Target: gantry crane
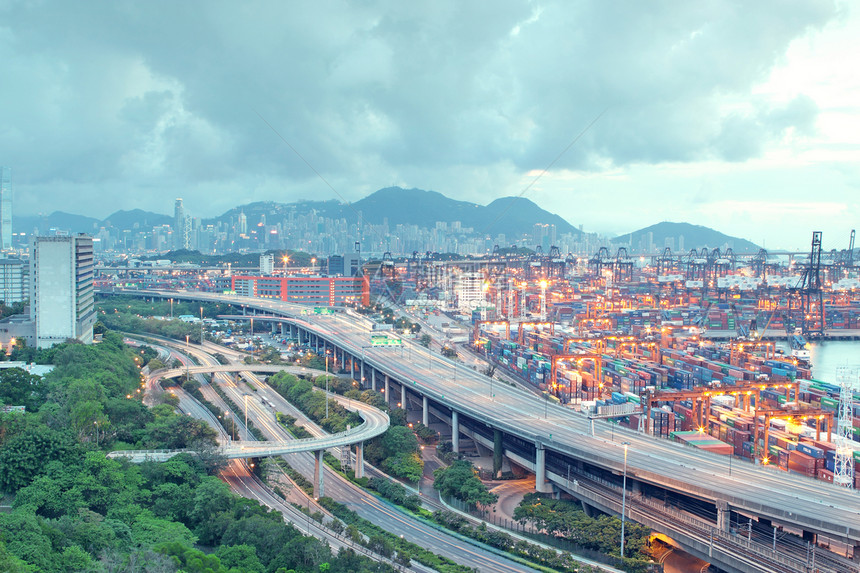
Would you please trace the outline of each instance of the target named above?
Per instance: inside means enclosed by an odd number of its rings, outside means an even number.
[[[801,277],[797,285],[789,288],[789,316],[794,311],[800,311],[801,332],[806,337],[823,336],[826,323],[826,319],[821,280],[821,231],[815,231],[813,234],[809,260],[804,266]],[[795,306],[795,300],[799,298],[799,303]]]
[[[707,430],[710,420],[710,409],[711,397],[722,395],[733,395],[738,401],[738,406],[746,411],[750,411],[752,407],[752,399],[755,398],[755,407],[760,406],[760,391],[766,389],[775,389],[784,390],[787,402],[791,397],[791,389],[797,393],[798,384],[794,382],[771,383],[767,382],[751,382],[748,383],[722,387],[696,387],[686,390],[659,390],[648,388],[641,394],[641,401],[645,415],[644,432],[649,432],[650,417],[653,406],[659,402],[670,402],[689,400],[693,403],[693,410],[697,427],[701,430]]]
[[[485,325],[488,326],[505,326],[505,339],[510,341],[510,323],[506,320],[476,320],[473,329],[473,341],[477,341],[480,335],[481,326]]]
[[[550,336],[554,335],[554,322],[529,321],[519,322],[518,331],[517,344],[522,345],[524,341],[524,336],[525,332],[524,327],[528,326],[532,326],[536,328],[543,327],[548,327]]]
[[[602,364],[603,358],[601,354],[593,353],[581,353],[577,354],[565,354],[553,355],[551,358],[551,365],[550,388],[558,392],[560,387],[557,383],[558,362],[573,362],[576,366],[577,370],[580,370],[582,361],[589,360],[593,362],[595,366],[595,382],[599,391],[603,389],[602,370]],[[568,401],[572,400],[573,389],[571,380],[569,384]]]
[[[760,459],[765,464],[769,464],[768,449],[768,444],[771,418],[783,419],[798,422],[804,422],[810,419],[814,419],[816,423],[816,442],[821,440],[821,423],[826,420],[827,442],[831,441],[834,416],[832,412],[821,410],[821,408],[800,410],[766,409],[756,408],[754,417],[753,452],[753,459]],[[763,439],[763,447],[760,451],[758,446],[760,437]],[[759,417],[763,417],[763,424],[759,425]]]

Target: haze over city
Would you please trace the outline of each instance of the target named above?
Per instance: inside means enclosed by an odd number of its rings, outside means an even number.
[[[160,3],[5,3],[0,8],[0,58],[4,63],[4,92],[0,115],[0,164],[13,167],[17,216],[61,210],[98,217],[132,207],[170,214],[176,196],[197,216],[215,216],[236,205],[259,200],[337,199],[351,202],[385,186],[417,187],[484,204],[502,196],[523,195],[587,231],[616,236],[665,220],[702,224],[771,248],[806,249],[811,230],[825,230],[824,248],[842,248],[857,220],[860,81],[850,59],[858,48],[858,14],[848,2],[760,2],[685,3],[511,2],[485,4],[313,3],[302,4]]]

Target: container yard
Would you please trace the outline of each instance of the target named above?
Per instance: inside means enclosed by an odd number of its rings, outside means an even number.
[[[471,313],[470,350],[535,389],[580,412],[685,445],[833,483],[836,467],[841,385],[813,379],[807,341],[823,339],[860,339],[860,299],[855,288],[842,288],[853,269],[842,269],[842,279],[833,267],[817,271],[828,278],[822,287],[808,288],[809,262],[800,278],[773,270],[769,277],[755,277],[755,259],[748,267],[712,266],[710,280],[696,282],[685,272],[674,275],[646,264],[619,271],[618,261],[591,259],[581,273],[522,280],[517,269],[506,268],[504,274],[521,280],[488,280],[487,300],[517,300],[517,305],[498,304],[483,313]],[[855,460],[860,459],[860,389],[854,389],[845,435]],[[507,293],[504,286],[512,284],[516,290]]]

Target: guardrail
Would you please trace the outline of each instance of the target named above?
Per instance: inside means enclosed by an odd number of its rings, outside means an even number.
[[[285,442],[240,441],[212,449],[212,453],[229,458],[237,458],[257,456],[268,456],[307,451],[315,451],[344,446],[369,440],[385,432],[391,423],[387,414],[381,411],[375,411],[372,407],[356,401],[355,404],[362,421],[360,425],[345,431],[321,437],[311,437],[295,439]],[[108,457],[115,458],[123,457],[146,460],[157,458],[161,460],[183,453],[197,453],[191,449],[174,449],[172,450],[120,450],[108,453]],[[377,417],[377,424],[371,425],[370,416]]]
[[[684,481],[654,471],[636,470],[637,478],[659,484],[666,488],[690,495],[724,499],[732,506],[789,524],[817,531],[836,538],[860,539],[860,527],[843,519],[826,521],[808,513],[797,515],[768,504],[753,496],[737,497],[732,493],[720,489],[718,480],[703,484],[690,479]],[[542,444],[553,451],[612,470],[621,471],[620,455],[610,456],[601,455],[598,450],[577,446],[575,441],[554,441],[545,434],[538,434],[519,424],[502,419],[495,419],[491,422],[495,428],[538,444]],[[229,304],[275,313],[292,319],[301,327],[334,344],[331,333],[297,315],[301,308],[296,305],[279,305],[276,309],[270,301],[241,296],[233,296],[228,299]],[[485,421],[487,416],[485,411],[478,411],[475,406],[464,401],[446,398],[445,393],[427,383],[407,380],[408,385],[434,401],[455,409],[466,416]],[[165,294],[157,292],[133,291],[128,294],[182,298],[201,300],[225,300],[224,296],[188,291]],[[403,376],[394,367],[366,355],[367,362],[381,373],[389,375],[399,381]],[[346,340],[342,340],[336,344],[352,355],[362,354],[362,348]],[[445,358],[434,356],[433,362],[457,367]],[[458,375],[475,375],[469,369],[457,368]],[[551,404],[553,414],[563,410],[569,416],[569,410]],[[616,430],[619,435],[626,435],[622,428]],[[512,399],[517,400],[517,394],[511,394]],[[630,431],[631,436],[640,434]]]
[[[807,564],[791,557],[781,554],[764,545],[724,531],[714,526],[711,522],[659,504],[638,494],[627,494],[628,511],[635,510],[637,506],[645,506],[639,510],[648,509],[648,515],[653,519],[659,514],[667,519],[662,520],[670,526],[674,523],[682,523],[709,537],[708,541],[719,540],[730,546],[720,548],[725,551],[740,548],[759,557],[771,562],[776,563],[792,571],[803,573],[808,572]],[[599,477],[588,474],[577,469],[570,470],[586,482],[591,482],[611,491],[620,498],[622,492],[620,487]],[[595,494],[604,498],[604,503],[614,507],[620,504],[613,498],[608,497],[593,489],[589,489]],[[572,485],[570,489],[580,489],[580,485],[577,480],[576,486]]]

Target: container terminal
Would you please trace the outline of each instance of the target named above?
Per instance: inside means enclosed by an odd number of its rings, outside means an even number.
[[[822,251],[822,232],[815,231],[808,252],[778,252],[734,253],[731,248],[701,249],[674,255],[669,248],[653,256],[631,256],[623,246],[613,254],[604,246],[589,256],[560,253],[558,247],[524,253],[522,249],[494,247],[486,256],[458,258],[428,252],[394,260],[389,253],[361,259],[359,305],[373,298],[423,317],[440,316],[445,344],[472,352],[531,389],[584,414],[696,447],[851,487],[860,486],[852,468],[860,450],[860,388],[856,388],[856,373],[846,372],[840,380],[815,380],[811,373],[809,340],[860,340],[860,269],[852,232],[847,249]],[[237,275],[251,279],[252,269],[203,269],[169,266],[145,269],[97,269],[97,287],[115,285],[231,292],[237,289]],[[303,277],[326,276],[320,267],[285,269],[282,274]],[[267,296],[288,301],[269,279]]]

